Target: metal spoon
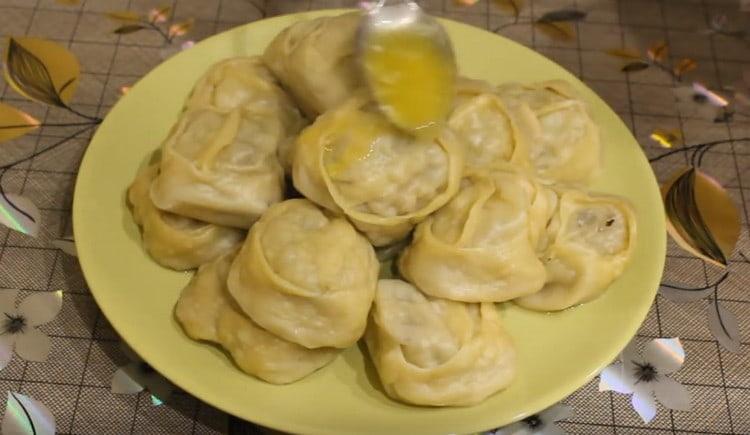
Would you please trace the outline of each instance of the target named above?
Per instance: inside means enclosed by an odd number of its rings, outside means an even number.
[[[381,76],[385,73],[398,73],[402,79],[412,72],[406,70],[398,71],[402,64],[396,63],[390,67],[397,71],[374,71],[365,65],[364,56],[384,34],[407,34],[419,38],[424,42],[420,46],[422,50],[431,52],[433,63],[442,70],[445,83],[440,86],[448,94],[452,95],[457,71],[455,56],[449,36],[443,27],[437,20],[424,12],[415,1],[407,0],[396,1],[380,0],[374,5],[368,8],[360,26],[358,38],[358,56],[363,65],[365,80],[377,102],[384,108],[389,103],[378,99],[383,94],[373,87],[378,86],[388,86],[393,84]],[[407,130],[417,130],[426,126],[405,125],[403,120],[395,119],[393,107],[382,111],[397,125]],[[448,110],[439,112],[436,116],[445,118]],[[443,119],[436,119],[430,124],[441,123]],[[425,104],[430,100],[429,95],[424,95]],[[376,47],[382,55],[383,47]],[[420,87],[418,80],[415,87]],[[421,53],[413,53],[415,57]]]

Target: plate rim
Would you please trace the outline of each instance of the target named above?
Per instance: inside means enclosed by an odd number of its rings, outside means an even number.
[[[661,273],[648,291],[643,290],[644,295],[636,310],[631,313],[638,321],[630,323],[621,336],[629,338],[619,345],[610,347],[609,357],[598,364],[596,368],[580,379],[560,383],[553,393],[547,395],[546,405],[539,408],[538,412],[551,406],[578,390],[596,376],[618,356],[621,351],[636,334],[645,319],[657,295],[661,275],[666,261],[667,245],[666,218],[662,207],[657,213],[663,218],[656,224],[664,235],[654,242],[658,251],[656,269]],[[89,251],[79,248],[78,259],[83,276],[98,307],[122,340],[126,343],[145,361],[171,382],[196,398],[240,419],[249,418],[240,415],[223,402],[218,402],[204,398],[205,394],[190,387],[185,387],[183,382],[176,382],[174,378],[167,374],[170,371],[159,364],[153,364],[137,343],[138,342],[121,323],[112,320],[112,308],[101,303],[102,293],[97,292],[91,282],[92,271],[86,266]],[[638,148],[638,155],[651,170],[649,176],[654,192],[659,193],[659,184],[642,147],[631,131],[620,117],[590,86],[553,60],[542,54],[511,39],[479,27],[446,18],[437,19],[468,30],[483,32],[502,39],[507,43],[518,46],[539,56],[554,64],[564,71],[568,79],[589,90],[592,96],[605,106],[616,116],[617,122],[627,133],[627,141]],[[80,174],[87,171],[90,164],[90,145],[95,143],[110,114],[116,110],[126,95],[113,106],[90,140],[81,162],[75,183],[72,208],[74,237],[76,241],[84,229],[76,222],[81,222],[82,202],[79,192],[83,189]],[[318,16],[335,15],[355,10],[353,9],[321,9],[281,15],[258,20],[231,28],[200,41],[199,45],[233,32],[241,32],[245,29],[261,22],[290,20],[290,18],[305,19]],[[280,421],[266,418],[262,412],[250,412],[252,419],[248,421],[270,428],[295,433],[344,433],[335,429],[322,432],[320,427],[312,426],[293,420]],[[132,88],[137,86],[154,72],[170,62],[172,58],[163,61],[138,79]],[[526,412],[516,415],[515,422],[535,412]],[[562,387],[563,384],[576,384],[574,388]],[[182,56],[186,52],[180,52],[173,57]],[[472,431],[486,430],[489,428],[477,428]]]

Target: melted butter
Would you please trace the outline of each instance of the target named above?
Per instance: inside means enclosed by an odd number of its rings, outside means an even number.
[[[341,126],[334,130],[345,132],[325,146],[324,165],[327,172],[332,178],[336,178],[357,163],[369,158],[372,154],[376,141],[393,132],[392,128],[383,117],[376,114],[357,112],[336,120]]]
[[[406,131],[423,136],[434,136],[449,114],[455,97],[456,67],[452,57],[428,35],[411,30],[392,30],[372,33],[368,39],[368,44],[364,49],[362,61],[370,88],[381,108],[392,122]]]

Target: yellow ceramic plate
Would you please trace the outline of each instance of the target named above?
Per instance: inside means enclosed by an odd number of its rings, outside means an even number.
[[[76,187],[74,206],[75,237],[81,265],[94,297],[113,326],[134,349],[158,371],[191,394],[236,416],[278,429],[307,433],[394,433],[425,434],[470,433],[506,424],[548,407],[578,389],[615,358],[643,321],[655,295],[665,259],[665,223],[657,183],[638,144],[614,112],[588,88],[558,65],[527,48],[487,32],[460,23],[444,21],[455,47],[462,74],[495,82],[564,79],[573,82],[587,100],[602,131],[605,150],[605,169],[592,188],[625,196],[635,204],[638,222],[638,245],[628,269],[601,298],[583,306],[556,314],[535,313],[507,304],[500,309],[508,329],[517,345],[520,358],[518,377],[511,387],[477,406],[466,408],[426,408],[403,405],[387,398],[379,388],[375,374],[358,346],[350,349],[329,366],[290,386],[273,386],[241,373],[218,348],[188,340],[172,316],[173,307],[190,274],[169,271],[156,265],[141,248],[138,230],[126,208],[125,191],[132,179],[172,126],[190,89],[209,65],[227,57],[260,53],[278,32],[295,21],[337,11],[322,11],[280,17],[257,22],[217,35],[170,59],[146,76],[115,106],[97,132],[83,160]]]

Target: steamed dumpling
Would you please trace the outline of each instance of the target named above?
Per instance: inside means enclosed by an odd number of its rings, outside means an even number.
[[[589,114],[585,103],[578,98],[570,85],[562,81],[552,81],[528,85],[513,83],[505,84],[498,87],[498,93],[516,120],[516,124],[531,136],[526,157],[537,176],[546,183],[586,183],[597,174],[601,163],[600,158],[601,148],[599,130]]]
[[[330,216],[305,199],[292,199],[272,206],[252,228],[248,237],[232,267],[228,282],[229,291],[245,313],[264,328],[285,339],[309,348],[317,348],[326,346],[344,348],[354,344],[364,332],[368,312],[374,296],[378,272],[378,261],[371,245],[343,218]]]
[[[140,172],[128,190],[128,199],[132,207],[134,221],[142,228],[142,238],[144,247],[154,260],[163,266],[177,270],[193,269],[230,251],[239,245],[245,236],[245,232],[237,229],[210,224],[160,210],[156,208],[150,198],[149,191],[152,182],[158,173],[158,164],[153,164]]]
[[[283,171],[276,156],[277,147],[286,137],[287,133],[282,123],[276,118],[261,114],[237,109],[227,112],[205,108],[186,112],[163,145],[161,171],[151,188],[151,196],[156,206],[165,210],[216,224],[248,229],[270,205],[283,199]]]
[[[411,245],[406,249],[399,262],[399,269],[406,279],[431,296],[466,302],[500,302],[536,292],[544,285],[546,273],[544,266],[537,256],[536,249],[544,235],[545,227],[555,208],[556,195],[517,171],[507,168],[493,173],[473,176],[464,180],[461,190],[447,205],[417,226]]]
[[[531,144],[531,131],[518,123],[516,117],[512,116],[501,99],[493,93],[481,93],[471,98],[464,98],[464,102],[458,105],[448,119],[448,126],[462,142],[466,149],[466,167],[471,170],[478,170],[487,169],[506,162],[511,162],[526,167],[527,157]]]
[[[288,134],[279,144],[277,153],[281,164],[288,173],[291,169],[291,165],[295,135],[307,123],[290,98],[282,89],[275,78],[259,56],[230,58],[213,65],[196,84],[186,104],[188,110],[208,107],[224,111],[229,111],[240,108],[278,119]]]
[[[419,405],[444,406],[466,406],[478,403],[494,393],[507,387],[516,376],[516,354],[513,345],[500,322],[495,306],[491,303],[469,304],[427,297],[410,284],[399,280],[380,280],[366,336],[368,349],[386,393],[396,400]]]
[[[312,119],[346,100],[354,90],[362,86],[362,80],[355,57],[356,31],[362,16],[357,12],[331,17],[322,17],[295,23],[278,34],[266,49],[263,58],[268,66],[290,92],[304,112]]]
[[[377,246],[385,246],[406,236],[413,226],[446,203],[458,191],[463,165],[463,153],[453,134],[447,128],[435,139],[418,139],[404,133],[394,127],[363,98],[355,97],[338,108],[321,116],[298,136],[297,151],[293,168],[294,187],[312,201],[335,212],[344,214]]]
[[[547,271],[547,279],[542,289],[537,293],[516,299],[516,303],[526,308],[543,311],[561,310],[596,298],[622,273],[633,251],[636,237],[636,222],[634,212],[626,200],[614,196],[592,195],[570,189],[561,195],[558,208],[550,225],[550,243],[542,257]]]
[[[231,263],[236,253],[233,251],[201,267],[183,291],[176,305],[175,315],[188,336],[196,340],[212,341],[221,345],[228,351],[239,368],[245,372],[271,383],[282,384],[293,382],[306,376],[331,362],[339,352],[335,349],[325,348],[312,350],[284,340],[272,334],[260,327],[242,313],[228,294],[226,287],[226,280]]]
[[[194,89],[186,104],[186,109],[163,144],[161,170],[151,189],[152,200],[159,208],[215,224],[247,229],[269,206],[283,199],[284,185],[282,163],[290,164],[293,139],[304,123],[297,110],[258,58],[234,58],[216,64],[205,73]]]
[[[302,123],[301,116],[288,95],[284,92],[271,72],[265,65],[259,56],[230,58],[212,65],[196,84],[186,103],[187,110],[209,107],[225,111],[229,111],[240,108],[257,112],[264,112],[274,115],[279,115],[290,127],[296,123]]]

